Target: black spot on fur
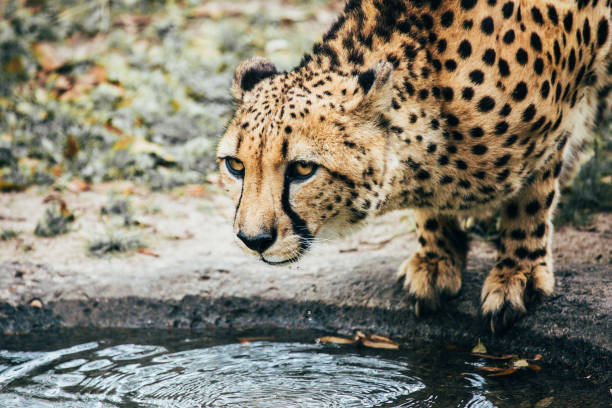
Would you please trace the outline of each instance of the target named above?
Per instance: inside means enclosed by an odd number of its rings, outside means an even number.
[[[478,144],[473,146],[472,147],[472,153],[476,155],[483,155],[487,152],[488,148],[484,145],[482,144]]]
[[[486,35],[490,35],[493,33],[494,29],[494,24],[493,20],[490,16],[485,18],[481,21],[481,25],[480,27],[482,32]]]
[[[543,17],[541,12],[540,11],[537,7],[532,7],[531,12],[533,20],[539,25],[543,25],[544,23]]]
[[[460,57],[464,59],[468,58],[471,54],[472,52],[472,48],[470,42],[467,40],[463,40],[460,44],[457,50],[458,53]]]
[[[438,222],[435,219],[431,218],[426,220],[425,227],[426,230],[433,231],[437,230],[439,226]]]
[[[492,97],[486,96],[484,97],[478,101],[477,107],[479,111],[484,113],[487,112],[491,111],[494,107],[495,106],[495,102]]]
[[[502,7],[502,13],[505,19],[509,19],[512,16],[514,8],[514,3],[510,1],[508,2],[506,2]]]
[[[571,33],[573,22],[573,15],[571,11],[569,11],[564,18],[563,21],[564,26],[565,30],[568,34]]]
[[[480,127],[473,127],[475,128],[471,128],[469,132],[470,132],[471,137],[475,138],[479,138],[483,136],[484,134],[484,132],[482,128]]]
[[[496,54],[494,50],[490,48],[484,52],[482,59],[484,63],[490,66],[492,66],[495,62]]]
[[[510,75],[510,71],[509,66],[506,60],[505,60],[501,58],[498,61],[498,65],[499,71],[501,76],[506,77]]]
[[[516,53],[516,61],[521,65],[526,65],[528,61],[528,55],[526,51],[522,48],[519,48]]]
[[[527,86],[525,82],[522,81],[517,84],[512,93],[512,97],[515,101],[519,102],[525,99],[526,96],[528,91],[527,90]]]
[[[474,93],[473,89],[469,87],[465,87],[462,91],[462,97],[464,100],[468,100],[468,101],[472,99],[474,95]]]
[[[454,15],[453,11],[449,10],[442,14],[440,21],[440,24],[444,27],[449,27],[453,24]]]
[[[540,203],[536,200],[534,200],[530,202],[525,206],[525,210],[528,215],[533,215],[537,213],[541,208]]]
[[[597,34],[597,46],[600,47],[604,45],[607,40],[609,32],[609,24],[606,18],[605,17],[600,20],[600,21],[598,25]]]
[[[374,83],[375,77],[375,73],[373,69],[370,69],[360,74],[358,78],[358,82],[366,95]]]
[[[465,10],[469,10],[475,7],[477,0],[461,0],[461,8],[463,8]]]
[[[540,37],[535,32],[531,34],[530,39],[530,44],[533,49],[538,52],[541,52],[542,50],[542,43]]]
[[[536,109],[534,104],[530,104],[524,111],[522,115],[522,118],[523,122],[530,122],[534,118],[536,113]]]
[[[506,210],[506,216],[510,219],[515,219],[519,214],[519,209],[517,204],[513,202],[512,202],[507,205]]]
[[[541,75],[543,73],[544,63],[542,59],[541,58],[537,58],[534,63],[534,71],[537,75]]]
[[[558,23],[558,15],[556,10],[554,6],[550,4],[547,6],[548,10],[548,17],[551,22],[555,25],[559,24]]]
[[[484,73],[480,70],[474,70],[469,73],[469,77],[472,83],[476,84],[478,85],[483,83],[484,79]]]
[[[515,34],[514,30],[510,29],[504,34],[503,39],[504,43],[509,44],[513,43],[515,39]]]

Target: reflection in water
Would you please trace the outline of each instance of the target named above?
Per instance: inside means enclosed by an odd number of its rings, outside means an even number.
[[[253,342],[249,344],[215,344],[210,342],[183,340],[163,343],[164,345],[110,344],[106,341],[92,342],[48,352],[22,352],[0,351],[0,407],[114,407],[118,406],[169,407],[507,407],[531,406],[539,400],[563,389],[563,385],[539,378],[505,379],[488,382],[476,369],[474,359],[467,364],[456,351],[454,357],[444,350],[429,349],[407,352],[372,351],[355,348],[297,342]],[[559,398],[556,406],[579,406],[585,399],[574,391],[571,398]],[[512,392],[520,389],[522,395]]]

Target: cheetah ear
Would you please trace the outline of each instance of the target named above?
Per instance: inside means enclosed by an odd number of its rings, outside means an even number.
[[[356,107],[361,110],[365,109],[367,110],[380,112],[389,110],[392,102],[393,72],[393,65],[387,61],[381,60],[372,68],[362,73],[357,76],[357,82],[362,91],[361,98]]]
[[[241,102],[245,93],[251,90],[263,79],[276,75],[278,72],[275,66],[270,62],[264,58],[260,57],[254,57],[239,64],[235,71],[233,84],[232,87],[232,94],[237,101]]]

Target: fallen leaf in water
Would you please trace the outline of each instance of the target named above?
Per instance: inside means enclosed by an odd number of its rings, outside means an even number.
[[[477,353],[472,352],[471,355],[476,357],[480,357],[489,359],[498,360],[507,360],[518,357],[515,355],[509,355],[507,354],[499,356],[495,356],[487,354]]]
[[[526,367],[529,365],[526,359],[520,359],[513,362],[513,367],[518,368],[522,367]]]
[[[367,339],[362,339],[361,342],[364,346],[372,348],[383,349],[390,349],[395,350],[399,349],[399,344],[393,342],[379,341],[374,341]]]
[[[512,374],[518,370],[518,368],[508,368],[510,369],[505,369],[501,371],[491,374],[487,375],[490,377],[497,376],[504,376]]]
[[[343,344],[354,344],[358,341],[354,339],[349,339],[340,337],[332,336],[326,336],[316,339],[320,342],[324,343]]]
[[[477,345],[470,351],[473,353],[486,354],[487,352],[487,350],[483,343],[481,341],[479,337],[477,343]]]
[[[41,300],[37,298],[33,298],[29,303],[29,306],[35,308],[41,309],[43,308],[43,304]]]
[[[355,334],[355,340],[363,339],[367,337],[362,331],[358,330],[357,330]]]
[[[537,372],[541,371],[541,366],[534,364],[528,364],[527,367],[528,368],[532,370]]]
[[[143,248],[136,249],[138,253],[158,258],[159,256],[158,254],[151,251]]]
[[[555,398],[551,396],[540,400],[535,405],[536,408],[543,408],[547,407],[551,405],[554,399]]]
[[[394,344],[396,343],[389,338],[384,336],[373,334],[371,336],[370,334],[370,339],[374,341],[380,341],[390,343],[394,343]]]
[[[273,337],[260,336],[262,337],[239,337],[238,340],[241,344],[243,344],[247,345],[254,341],[272,341],[276,339]]]
[[[507,370],[507,368],[503,368],[490,366],[480,366],[476,368],[483,371],[494,372],[499,372]]]

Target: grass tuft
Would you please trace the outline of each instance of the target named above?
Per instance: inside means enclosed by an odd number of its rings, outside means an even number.
[[[107,255],[119,253],[125,253],[134,250],[145,248],[147,246],[139,234],[130,234],[118,231],[107,230],[104,234],[90,238],[87,243],[87,250],[90,256],[101,257]]]
[[[69,212],[55,201],[53,201],[46,209],[43,218],[39,220],[35,228],[34,234],[43,237],[53,237],[59,235],[64,234],[69,232],[69,224],[74,221],[75,217]]]
[[[0,240],[3,241],[7,241],[11,240],[15,238],[19,235],[19,232],[15,230],[9,228],[7,229],[0,229]]]
[[[132,206],[130,200],[127,198],[121,198],[116,196],[115,194],[111,193],[108,200],[107,204],[103,206],[100,210],[101,215],[115,216],[121,219],[124,226],[130,226],[134,224],[134,214]]]

